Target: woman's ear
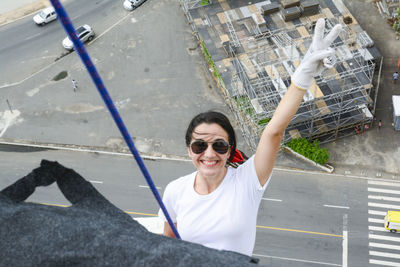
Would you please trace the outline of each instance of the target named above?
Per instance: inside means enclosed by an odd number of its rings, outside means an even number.
[[[192,152],[190,148],[190,146],[187,146],[188,155],[191,159],[192,157]]]

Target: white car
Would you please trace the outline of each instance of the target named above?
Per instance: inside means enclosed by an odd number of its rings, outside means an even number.
[[[87,41],[91,41],[94,38],[95,34],[91,27],[89,25],[85,24],[76,29],[76,33],[78,37],[83,43]],[[68,50],[73,50],[74,48],[73,42],[68,38],[70,37],[66,37],[62,42],[63,47]]]
[[[147,0],[125,0],[123,3],[123,5],[126,10],[131,11],[138,7],[139,6],[144,2]]]
[[[42,10],[36,15],[33,17],[33,21],[38,25],[40,25],[42,26],[52,21],[57,19],[57,14],[54,9],[53,7],[49,7]]]

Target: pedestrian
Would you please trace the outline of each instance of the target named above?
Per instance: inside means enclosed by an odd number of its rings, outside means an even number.
[[[76,92],[78,88],[77,83],[74,79],[72,79],[72,83],[74,92]]]
[[[255,245],[257,215],[262,196],[269,183],[278,150],[286,128],[301,104],[304,95],[311,85],[314,77],[318,75],[325,69],[323,59],[334,55],[334,50],[329,47],[339,34],[342,26],[336,25],[324,39],[325,19],[319,19],[316,24],[315,31],[315,36],[307,53],[293,74],[289,88],[280,102],[274,114],[261,135],[255,154],[245,161],[242,160],[241,154],[236,148],[236,140],[233,128],[227,117],[222,113],[211,111],[198,114],[191,121],[186,131],[185,140],[189,157],[196,168],[195,172],[172,181],[165,188],[163,199],[167,210],[180,235],[183,240],[201,244],[216,249],[233,251],[251,256]],[[171,237],[176,237],[161,210],[157,213],[164,221],[164,235]],[[237,168],[228,167],[228,163],[243,161]]]
[[[393,73],[392,83],[394,83],[394,85],[397,81],[399,77],[399,75],[398,71],[397,71]]]
[[[378,125],[378,130],[380,130],[382,126],[382,124],[381,120],[379,120]]]

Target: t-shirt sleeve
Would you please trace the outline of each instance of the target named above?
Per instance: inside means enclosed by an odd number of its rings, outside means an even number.
[[[163,202],[166,208],[171,219],[175,224],[176,222],[176,215],[175,206],[176,200],[174,196],[176,196],[173,191],[173,184],[171,183],[169,183],[165,189],[163,197]],[[167,220],[161,208],[160,207],[158,214],[159,218],[165,221],[167,221]]]
[[[247,189],[251,195],[253,199],[254,200],[258,201],[261,199],[264,192],[268,186],[271,179],[271,174],[264,186],[261,186],[255,169],[254,159],[254,155],[253,155],[243,164],[238,167],[238,177],[241,182],[246,184],[242,186]]]

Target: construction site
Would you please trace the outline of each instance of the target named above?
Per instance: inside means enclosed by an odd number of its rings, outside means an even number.
[[[311,141],[317,139],[322,143],[333,141],[346,136],[353,135],[370,127],[374,117],[377,96],[379,91],[379,80],[383,58],[370,37],[360,26],[341,0],[271,0],[265,1],[221,0],[217,1],[193,0],[179,0],[182,8],[195,35],[198,39],[211,72],[244,135],[245,140],[251,149],[255,150],[262,130],[266,126],[290,84],[291,76],[310,46],[316,21],[325,17],[327,32],[335,25],[342,24],[343,30],[332,46],[336,49],[337,62],[334,68],[328,69],[315,78],[310,89],[306,92],[301,106],[286,130],[282,143],[286,143],[292,139],[303,137]]]

